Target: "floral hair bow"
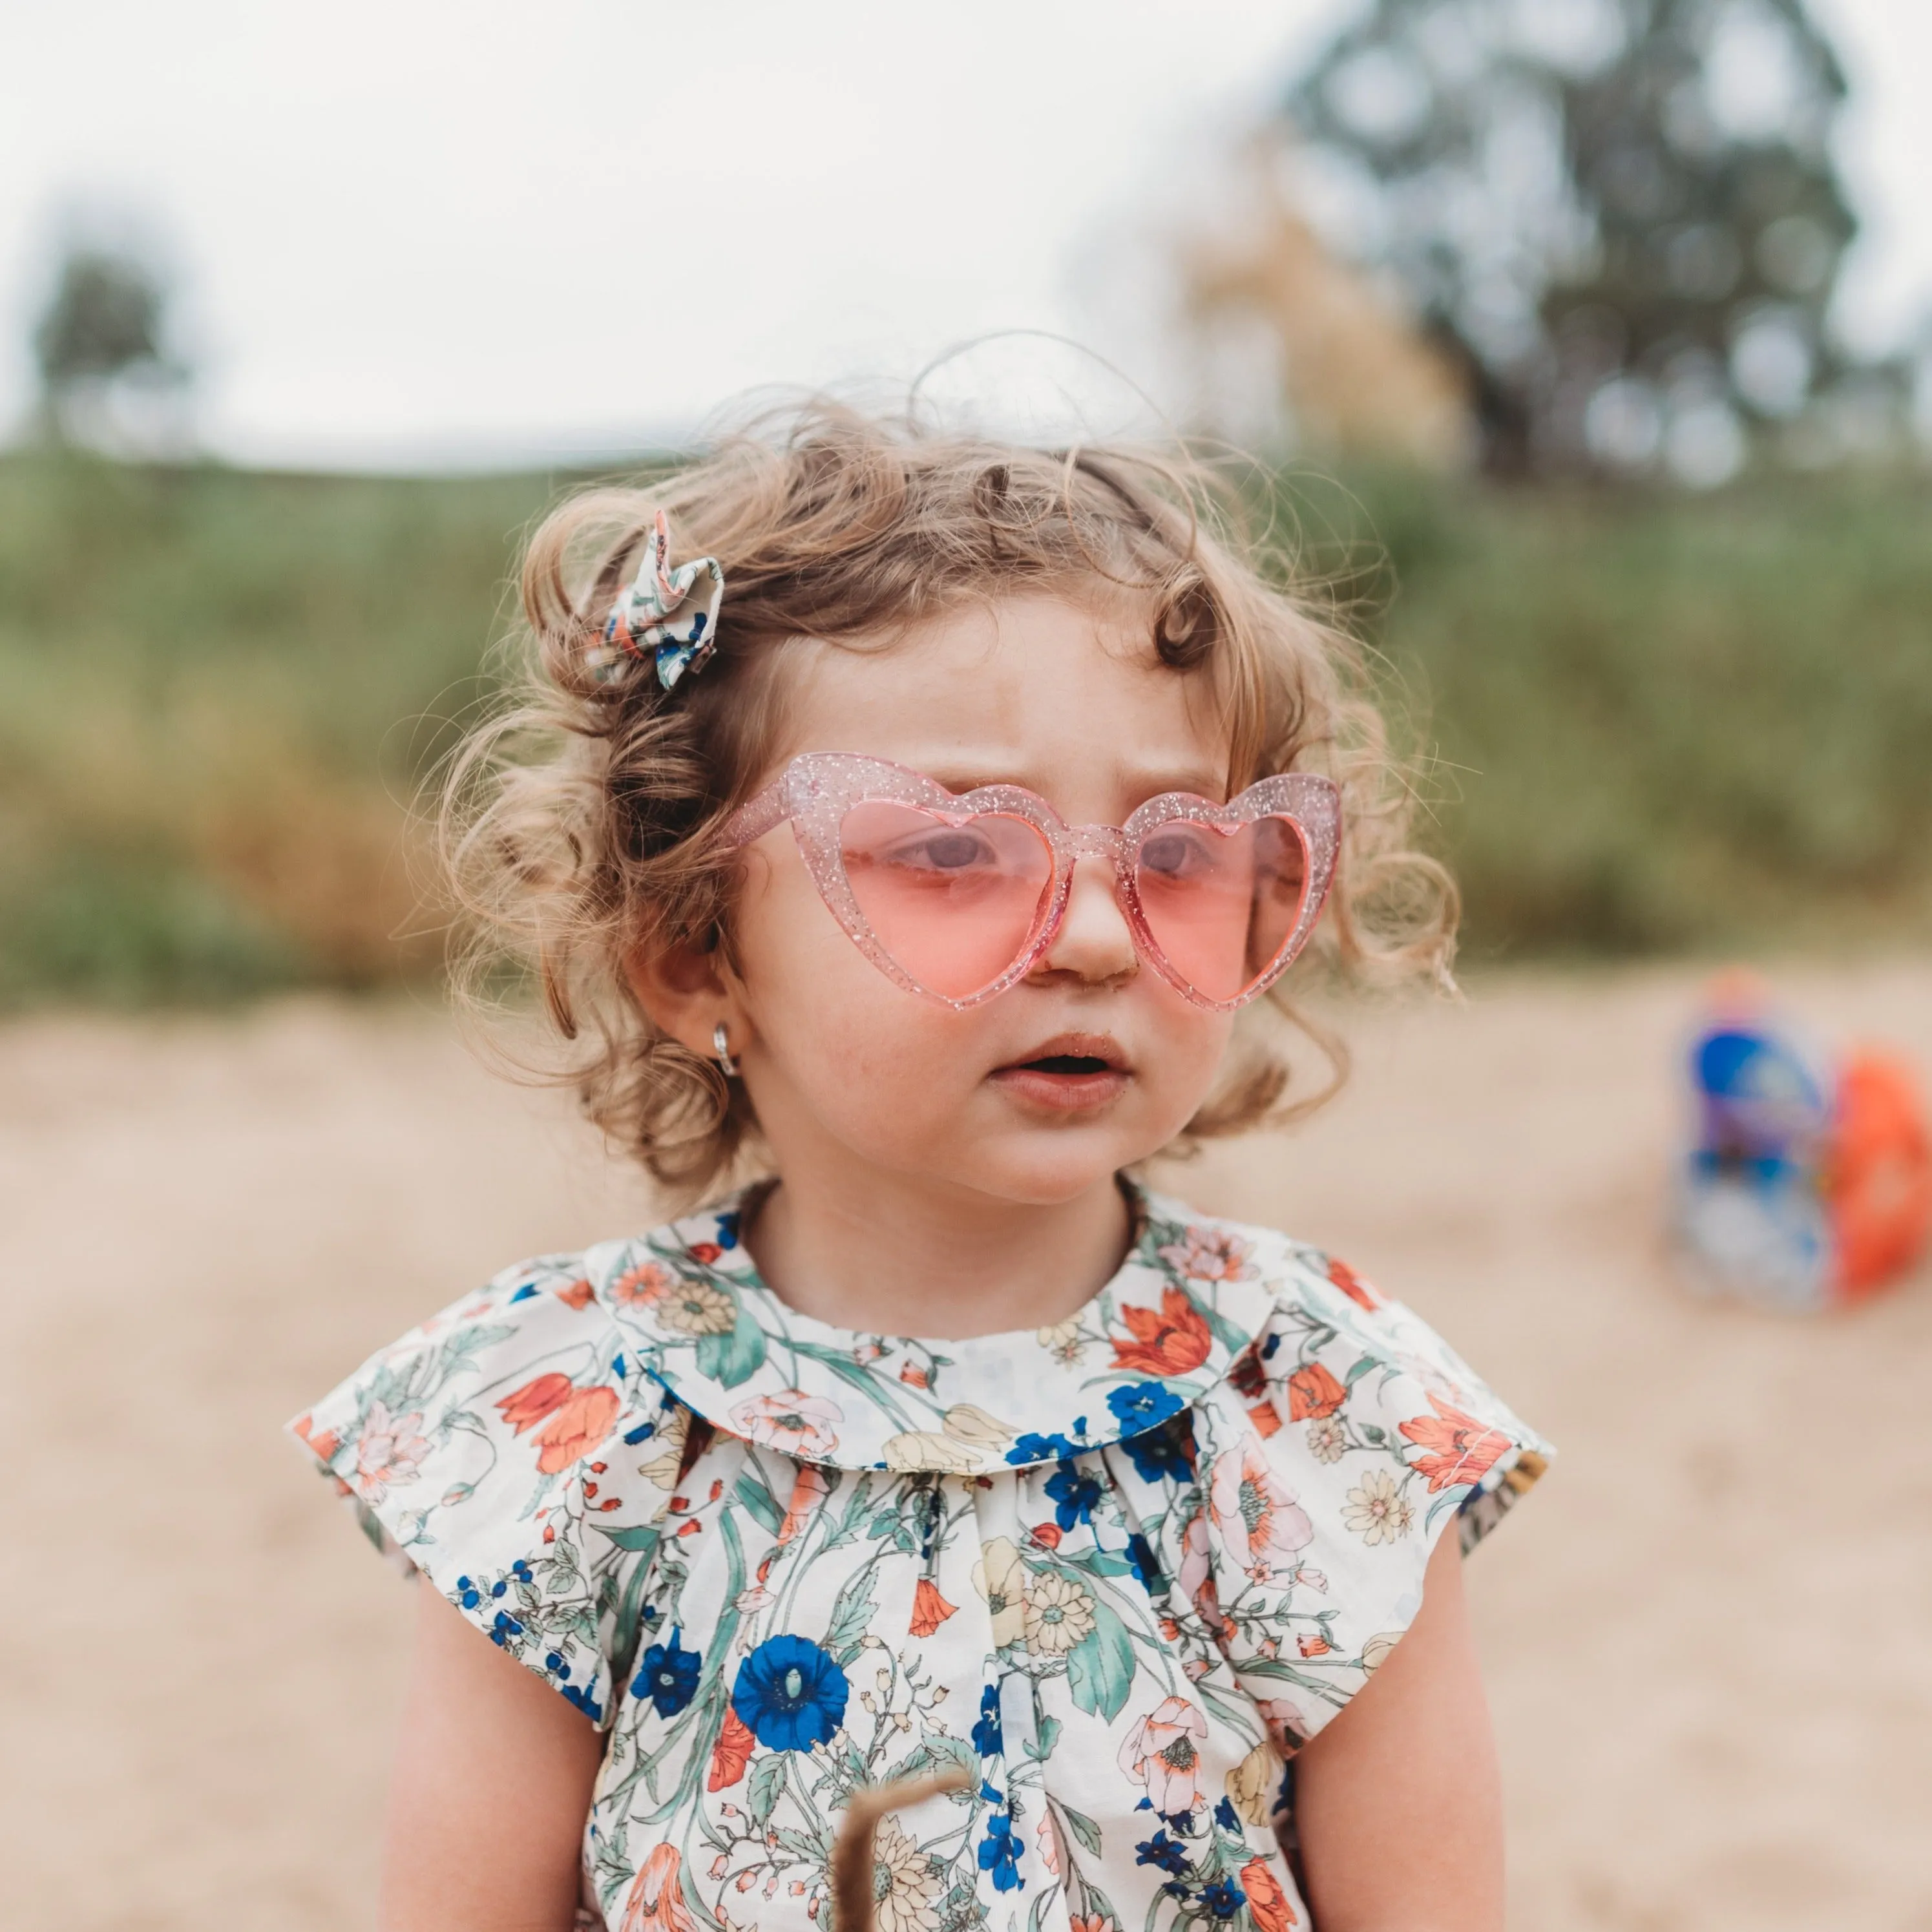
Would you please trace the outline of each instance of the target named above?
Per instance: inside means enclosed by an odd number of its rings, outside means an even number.
[[[589,667],[598,682],[616,676],[628,662],[653,655],[659,685],[668,692],[688,673],[700,669],[712,653],[724,580],[717,560],[705,556],[668,568],[669,532],[667,516],[660,510],[637,577],[613,604],[599,643],[588,652]]]

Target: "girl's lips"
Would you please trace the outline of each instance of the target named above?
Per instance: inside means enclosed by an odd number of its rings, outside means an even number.
[[[1095,1108],[1113,1100],[1125,1090],[1131,1076],[1114,1067],[1078,1073],[1052,1072],[1026,1065],[997,1069],[990,1078],[1007,1094],[1046,1108],[1069,1112]]]
[[[1106,1036],[1068,1034],[1045,1042],[1022,1060],[995,1070],[989,1078],[1009,1095],[1049,1110],[1068,1112],[1094,1109],[1116,1099],[1124,1092],[1131,1077],[1124,1054],[1116,1042]]]

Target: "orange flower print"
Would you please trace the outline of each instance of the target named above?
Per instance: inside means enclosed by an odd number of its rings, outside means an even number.
[[[790,1496],[776,1540],[781,1546],[795,1539],[808,1522],[812,1514],[829,1492],[829,1484],[822,1470],[813,1464],[804,1463],[799,1466]]]
[[[1454,1485],[1475,1483],[1511,1446],[1509,1437],[1445,1402],[1431,1391],[1427,1398],[1436,1416],[1402,1423],[1399,1427],[1403,1437],[1431,1453],[1415,1458],[1410,1466],[1425,1476],[1431,1493]]]
[[[922,1638],[932,1635],[944,1622],[956,1613],[956,1606],[946,1600],[931,1579],[921,1577],[916,1586],[909,1634]]]
[[[1170,1264],[1177,1273],[1189,1279],[1204,1281],[1236,1281],[1254,1279],[1256,1272],[1249,1258],[1252,1245],[1222,1229],[1190,1226],[1186,1231],[1184,1243],[1160,1249],[1160,1257]]]
[[[340,1444],[338,1432],[330,1430],[314,1434],[312,1415],[305,1413],[291,1425],[292,1431],[309,1447],[314,1455],[325,1464],[331,1462]]]
[[[1198,1706],[1179,1696],[1170,1696],[1136,1723],[1120,1749],[1118,1760],[1123,1774],[1144,1787],[1156,1812],[1172,1816],[1193,1812],[1202,1802],[1202,1763],[1198,1744],[1208,1736],[1207,1718]]]
[[[742,1778],[755,1744],[754,1736],[733,1708],[728,1706],[724,1724],[712,1751],[706,1787],[712,1792],[736,1786]]]
[[[568,1398],[574,1389],[569,1378],[560,1372],[550,1372],[537,1377],[496,1402],[496,1406],[516,1433],[520,1434],[552,1413]]]
[[[694,1921],[683,1899],[680,1873],[681,1856],[676,1846],[661,1843],[652,1850],[638,1874],[628,1897],[621,1932],[697,1932]]]
[[[1276,1433],[1282,1426],[1279,1413],[1272,1403],[1264,1401],[1254,1405],[1246,1411],[1250,1420],[1258,1435],[1264,1439]]]
[[[1160,1311],[1130,1306],[1120,1310],[1121,1318],[1134,1334],[1133,1341],[1112,1339],[1116,1366],[1151,1376],[1182,1376],[1200,1366],[1210,1353],[1211,1334],[1204,1316],[1184,1291],[1171,1286],[1163,1290]]]
[[[1274,1473],[1257,1440],[1251,1438],[1216,1459],[1210,1491],[1210,1505],[1216,1527],[1236,1562],[1254,1581],[1267,1582],[1276,1570],[1291,1567],[1295,1554],[1312,1540],[1313,1528],[1307,1514]]]
[[[1340,1408],[1346,1401],[1347,1390],[1326,1367],[1317,1361],[1299,1367],[1286,1380],[1290,1404],[1288,1420],[1295,1421],[1328,1418]]]
[[[1103,1914],[1096,1913],[1084,1916],[1075,1916],[1070,1918],[1070,1932],[1120,1932],[1116,1922]]]
[[[615,1389],[600,1385],[574,1391],[558,1407],[532,1439],[540,1449],[537,1468],[543,1474],[556,1474],[596,1450],[608,1439],[621,1402]],[[586,1493],[595,1494],[594,1486],[586,1486]]]
[[[1256,1932],[1289,1932],[1300,1921],[1265,1857],[1257,1856],[1242,1868],[1238,1876]]]
[[[1372,1311],[1382,1306],[1382,1300],[1377,1292],[1345,1263],[1330,1257],[1328,1267],[1328,1278],[1333,1285],[1364,1310]]]
[[[922,1390],[930,1388],[930,1376],[928,1370],[924,1365],[909,1360],[902,1364],[898,1372],[898,1378],[901,1382],[914,1388]]]
[[[612,1281],[608,1291],[611,1300],[621,1307],[650,1307],[663,1298],[676,1284],[676,1276],[662,1262],[650,1262],[626,1270]]]
[[[1313,1632],[1305,1632],[1298,1635],[1298,1646],[1300,1655],[1305,1659],[1312,1659],[1330,1653],[1334,1648],[1323,1635]]]
[[[591,1282],[586,1279],[579,1278],[565,1286],[553,1291],[559,1299],[574,1310],[580,1311],[587,1307],[592,1300],[594,1292]]]
[[[379,1400],[370,1402],[356,1446],[356,1474],[365,1496],[378,1498],[391,1484],[408,1481],[415,1475],[430,1445],[420,1432],[424,1418],[419,1411],[393,1418],[385,1404]]]

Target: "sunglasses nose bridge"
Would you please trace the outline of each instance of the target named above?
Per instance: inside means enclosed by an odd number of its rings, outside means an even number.
[[[1119,827],[1098,824],[1084,824],[1066,827],[1066,840],[1073,861],[1090,857],[1119,864],[1126,849],[1125,836]]]

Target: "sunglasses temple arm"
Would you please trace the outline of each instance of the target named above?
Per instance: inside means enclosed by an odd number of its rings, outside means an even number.
[[[782,780],[770,786],[733,812],[724,824],[722,838],[728,848],[740,848],[754,842],[790,816],[786,787]]]

